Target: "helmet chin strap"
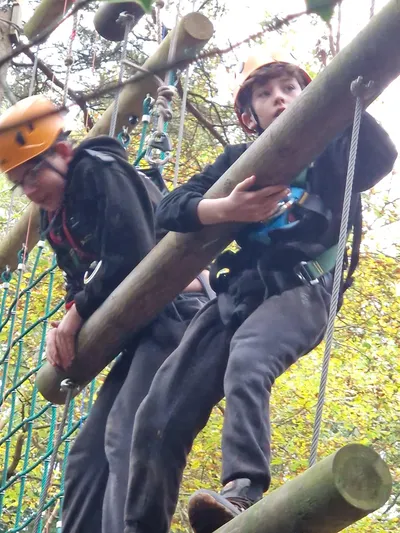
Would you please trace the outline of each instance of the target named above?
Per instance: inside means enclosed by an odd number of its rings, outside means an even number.
[[[66,173],[61,172],[60,170],[56,168],[53,164],[46,159],[43,160],[45,166],[46,166],[52,170],[54,172],[64,179],[66,179]]]
[[[252,104],[250,104],[250,110],[254,120],[255,120],[256,124],[255,132],[259,135],[261,135],[264,131],[264,130],[261,126],[258,116],[256,113]]]

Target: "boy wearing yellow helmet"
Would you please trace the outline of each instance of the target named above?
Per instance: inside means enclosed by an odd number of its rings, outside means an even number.
[[[135,170],[129,163],[125,151],[118,141],[105,135],[84,141],[74,149],[64,132],[64,118],[53,103],[42,96],[32,96],[14,105],[0,117],[0,168],[14,184],[20,186],[27,196],[40,207],[42,236],[46,238],[56,254],[59,267],[64,271],[66,282],[66,314],[60,323],[54,323],[47,336],[46,357],[53,365],[67,368],[74,355],[75,338],[83,323],[154,246],[158,237],[154,221],[154,208],[163,196],[149,179]],[[123,531],[123,525],[131,437],[136,410],[148,391],[154,374],[168,356],[177,346],[190,320],[207,300],[197,279],[193,281],[186,293],[181,295],[161,313],[145,331],[131,339],[124,348],[123,355],[112,368],[99,394],[98,398],[69,455],[66,475],[63,515],[63,531],[71,533]]]
[[[125,533],[167,533],[176,504],[186,459],[196,435],[204,426],[214,405],[225,396],[226,402],[222,440],[222,491],[199,490],[189,501],[189,518],[195,533],[211,533],[261,498],[270,485],[270,435],[269,402],[272,385],[280,375],[321,341],[326,327],[332,282],[332,262],[321,271],[311,268],[312,261],[335,248],[338,238],[351,130],[347,129],[329,145],[310,167],[296,177],[290,188],[275,186],[254,190],[255,176],[239,184],[226,198],[204,199],[203,195],[248,148],[248,143],[227,146],[215,162],[164,198],[158,207],[157,218],[161,227],[178,232],[195,232],[209,224],[229,222],[248,222],[248,226],[236,236],[241,249],[236,253],[225,253],[215,260],[213,282],[218,297],[203,308],[189,326],[178,349],[169,357],[157,374],[136,418],[132,444],[131,475],[126,511]],[[235,108],[242,126],[248,131],[259,133],[267,128],[298,96],[310,80],[306,72],[295,65],[269,58],[257,63],[248,61],[235,97]],[[365,113],[362,121],[350,220],[356,234],[360,232],[360,192],[371,187],[392,170],[397,153],[388,136],[372,117]],[[278,204],[288,193],[287,211],[275,213]]]

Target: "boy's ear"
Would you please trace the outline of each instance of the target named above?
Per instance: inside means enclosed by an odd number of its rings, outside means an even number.
[[[248,110],[247,110],[241,115],[241,119],[243,123],[247,128],[251,130],[256,131],[257,127],[257,123],[254,118],[252,113]]]
[[[54,147],[54,151],[65,159],[68,159],[72,157],[73,153],[73,148],[70,142],[69,142],[65,140],[62,140],[55,143]]]

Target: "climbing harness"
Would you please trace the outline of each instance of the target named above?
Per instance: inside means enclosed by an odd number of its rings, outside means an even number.
[[[321,428],[322,418],[332,345],[335,321],[341,291],[342,273],[344,264],[346,244],[348,233],[348,225],[352,195],[353,180],[355,171],[359,135],[364,101],[374,87],[374,82],[364,83],[363,77],[359,77],[351,83],[351,92],[356,99],[354,119],[351,140],[349,159],[341,221],[335,266],[333,285],[327,329],[325,337],[325,347],[320,384],[309,462],[309,466],[315,465],[317,459],[318,445]]]
[[[312,165],[300,173],[293,181],[290,187],[290,193],[280,204],[277,212],[266,221],[245,226],[236,239],[241,249],[235,253],[228,251],[220,255],[212,264],[210,278],[213,289],[218,293],[226,291],[229,279],[238,275],[244,269],[250,267],[249,257],[257,257],[257,268],[262,279],[267,279],[261,272],[268,272],[268,279],[272,282],[271,264],[265,258],[265,247],[299,241],[305,233],[310,236],[314,234],[316,238],[325,232],[331,219],[331,213],[324,205],[319,196],[308,193],[306,189],[308,175]],[[301,260],[295,264],[285,277],[287,283],[292,286],[294,281],[314,285],[319,283],[319,279],[334,269],[337,245],[323,251],[315,258],[307,261]],[[284,290],[283,277],[274,264],[275,280],[273,284],[278,292]],[[305,256],[301,251],[294,249],[292,253],[293,258]]]

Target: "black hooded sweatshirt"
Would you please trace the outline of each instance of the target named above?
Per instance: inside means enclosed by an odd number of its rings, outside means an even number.
[[[63,204],[55,214],[41,210],[41,230],[56,254],[59,267],[63,270],[66,280],[66,304],[68,308],[75,302],[78,313],[83,319],[87,319],[141,260],[146,256],[156,243],[156,234],[154,218],[154,209],[162,196],[158,190],[143,174],[139,173],[129,164],[125,151],[118,141],[107,136],[102,136],[84,141],[76,148],[66,176],[66,186]],[[85,285],[84,276],[90,266],[94,267],[98,263],[96,272]]]

